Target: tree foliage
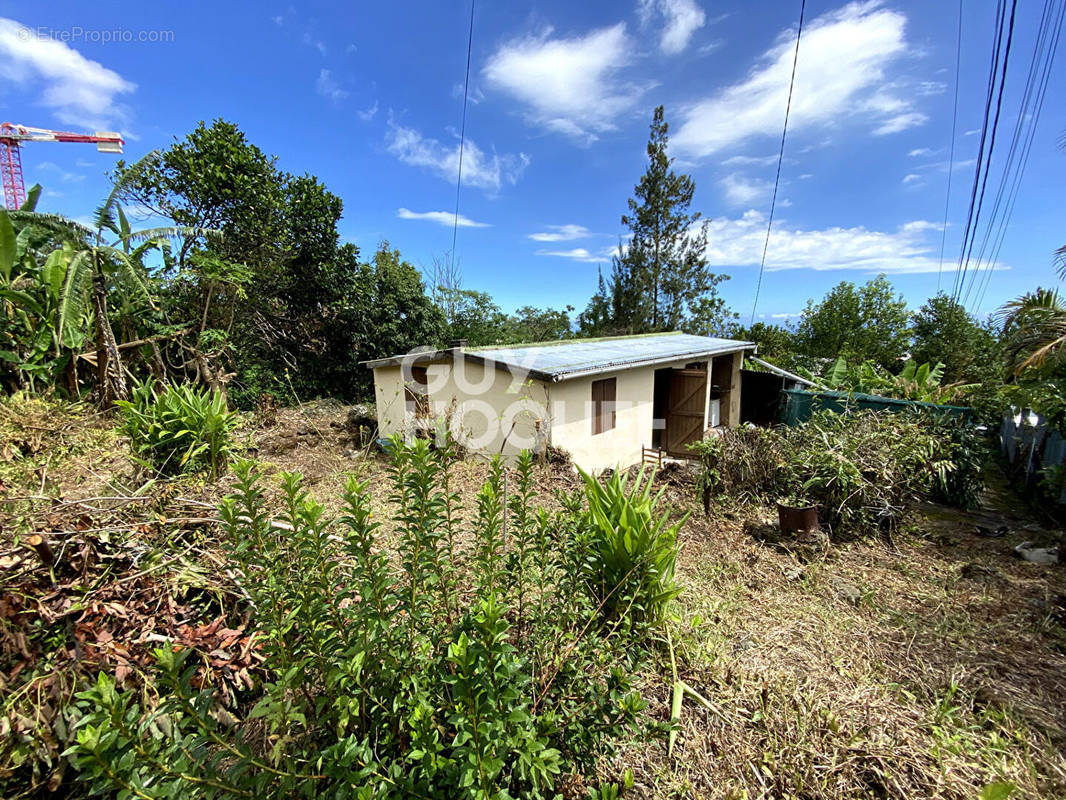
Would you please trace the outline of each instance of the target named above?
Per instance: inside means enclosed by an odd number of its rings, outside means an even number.
[[[614,257],[609,286],[601,278],[599,288],[581,318],[583,332],[592,335],[607,333],[641,333],[681,329],[704,334],[720,332],[731,316],[716,292],[718,285],[729,277],[709,272],[706,258],[707,226],[700,213],[690,211],[696,185],[690,175],[674,171],[668,152],[668,128],[663,107],[659,106],[654,111],[647,148],[648,166],[636,186],[620,222],[629,229],[629,238],[619,243],[619,254]]]
[[[899,360],[907,353],[909,342],[908,324],[909,316],[904,300],[883,274],[861,286],[845,281],[838,284],[819,303],[809,300],[796,329],[796,345],[805,354],[818,358],[834,358],[841,355],[850,360],[871,360],[886,369],[897,368]]]
[[[997,372],[998,348],[995,335],[989,326],[983,326],[959,303],[944,293],[939,293],[927,301],[913,316],[911,330],[913,341],[910,354],[916,362],[943,363],[944,383],[979,380],[991,370]]]

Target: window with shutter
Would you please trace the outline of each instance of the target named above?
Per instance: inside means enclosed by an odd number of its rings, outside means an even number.
[[[596,435],[614,429],[615,423],[616,378],[592,381],[592,434]]]

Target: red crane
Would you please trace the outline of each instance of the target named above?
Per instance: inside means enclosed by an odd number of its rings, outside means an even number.
[[[18,209],[25,201],[26,197],[21,164],[20,148],[23,142],[50,142],[95,143],[99,152],[114,153],[121,154],[124,141],[117,132],[98,132],[93,135],[81,134],[29,127],[5,122],[0,125],[0,177],[2,181],[5,205],[9,209]]]

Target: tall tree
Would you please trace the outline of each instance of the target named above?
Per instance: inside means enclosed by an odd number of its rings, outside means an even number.
[[[219,255],[232,261],[254,265],[260,276],[277,262],[284,233],[284,180],[276,168],[275,160],[250,142],[235,124],[217,118],[209,128],[203,121],[189,134],[160,153],[160,157],[149,164],[128,165],[119,160],[114,182],[122,188],[121,199],[147,208],[180,226],[222,231],[224,239],[216,245]],[[179,266],[202,240],[190,237],[183,240],[177,249],[177,262]]]
[[[927,301],[913,316],[911,331],[913,338],[911,357],[917,363],[944,364],[943,381],[948,384],[963,381],[976,381],[987,375],[990,366],[996,363],[999,351],[995,334],[986,326],[982,326],[963,306],[945,293],[941,292]]]
[[[883,274],[859,287],[848,281],[840,282],[818,303],[809,300],[797,326],[796,347],[806,355],[822,358],[834,358],[840,354],[850,361],[870,359],[886,369],[900,368],[909,344],[908,324],[909,318],[905,301]]]
[[[620,218],[631,234],[627,243],[620,245],[620,254],[613,259],[610,292],[610,332],[651,332],[689,327],[701,331],[718,328],[723,307],[717,300],[717,285],[726,278],[710,272],[706,262],[707,226],[700,213],[690,211],[696,184],[689,175],[674,171],[668,152],[668,129],[663,107],[659,106],[654,111],[647,148],[648,166],[628,202],[628,212]]]

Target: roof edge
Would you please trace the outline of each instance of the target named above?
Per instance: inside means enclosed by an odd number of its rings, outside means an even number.
[[[707,356],[738,352],[755,348],[756,344],[752,342],[743,342],[730,340],[729,346],[711,349],[704,349],[683,353],[677,353],[666,356],[655,356],[643,359],[609,363],[593,367],[570,371],[564,371],[553,373],[551,378],[552,382],[559,382],[609,372],[618,371],[633,367],[644,367],[687,360]]]

